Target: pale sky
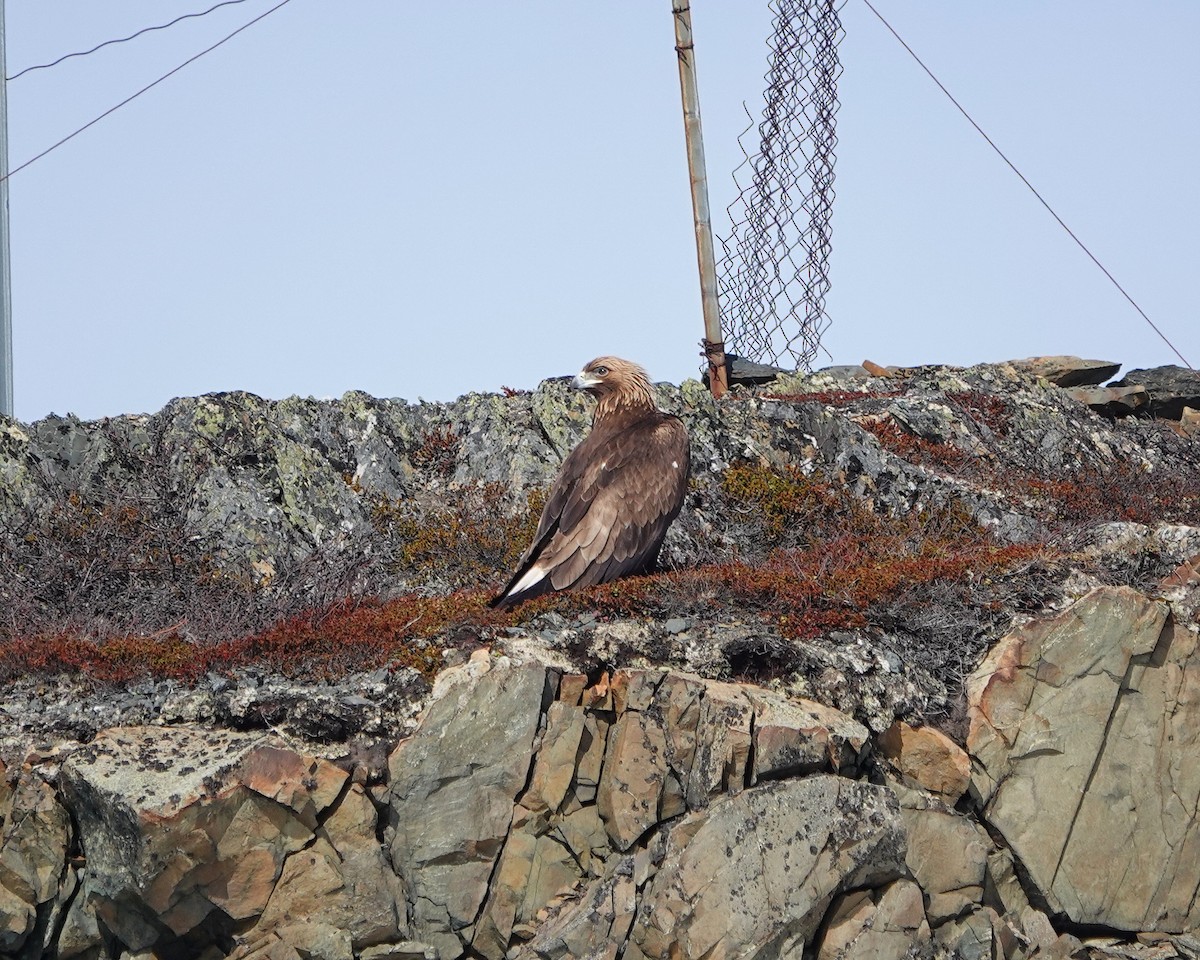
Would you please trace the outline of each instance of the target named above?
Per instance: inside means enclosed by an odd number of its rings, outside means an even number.
[[[595,354],[622,354],[673,383],[697,374],[702,331],[670,0],[447,2],[443,0],[294,0],[10,179],[15,415],[26,422],[54,412],[90,418],[158,410],[173,397],[242,388],[273,399],[364,390],[377,396],[441,400],[574,372]],[[827,363],[965,364],[1063,352],[1143,367],[1178,361],[859,0],[846,0],[839,114]],[[1200,365],[1199,190],[1200,2],[1163,0],[1134,5],[1103,0],[874,0],[884,15],[1190,361]],[[17,166],[279,1],[250,0],[9,82],[9,167]],[[692,0],[712,209],[729,205],[744,101],[759,110],[770,23],[765,0]],[[8,0],[7,74],[210,6],[213,0]]]

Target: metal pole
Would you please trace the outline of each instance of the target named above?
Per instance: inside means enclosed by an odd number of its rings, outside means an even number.
[[[14,416],[12,335],[11,316],[11,283],[9,231],[7,112],[4,0],[0,0],[0,415]]]
[[[718,306],[715,260],[709,209],[697,82],[689,0],[672,0],[688,161],[694,217],[704,323],[705,328],[704,353],[708,361],[710,390],[716,399],[727,393],[728,385],[723,339]]]

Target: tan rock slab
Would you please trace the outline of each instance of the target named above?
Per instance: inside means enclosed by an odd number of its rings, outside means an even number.
[[[359,955],[359,960],[439,960],[436,948],[431,945],[416,941],[400,941],[395,943],[383,944],[377,946],[364,948]]]
[[[1060,387],[1075,387],[1095,385],[1106,382],[1116,375],[1122,365],[1118,362],[1090,360],[1068,355],[1041,356],[1009,361],[1012,367],[1026,374],[1043,378]]]
[[[984,816],[1005,838],[1049,908],[1081,924],[1100,924],[1121,930],[1181,933],[1200,925],[1200,826],[1194,814],[1200,799],[1200,677],[1197,633],[1168,620],[1168,606],[1125,587],[1095,589],[1057,616],[1028,624],[1000,641],[969,680],[970,731],[967,745],[976,763],[971,787],[985,805]]]
[[[880,889],[855,891],[840,898],[830,911],[826,932],[817,955],[817,960],[905,960],[919,951],[931,949],[930,930],[923,907],[921,888],[911,881],[898,880]]]
[[[487,901],[475,930],[472,942],[473,948],[489,960],[496,960],[504,956],[523,901],[536,853],[537,837],[524,831],[514,831],[505,846],[492,881]]]
[[[619,716],[609,735],[602,778],[598,788],[596,806],[614,847],[617,851],[625,851],[659,820],[659,800],[669,771],[666,756],[666,738],[660,725],[644,713],[629,711]]]
[[[36,922],[36,911],[34,906],[4,887],[0,887],[0,947],[7,955],[15,956],[20,948],[24,945]]]
[[[57,944],[58,956],[64,960],[102,948],[103,944],[95,914],[88,906],[84,897],[76,895],[71,900],[62,919],[62,926],[58,933]]]
[[[1200,436],[1200,410],[1189,406],[1184,406],[1182,410],[1179,426],[1181,433],[1186,436],[1195,438]]]
[[[522,799],[522,805],[528,809],[557,811],[565,798],[574,776],[575,765],[585,727],[585,714],[581,708],[560,702],[550,704],[546,718],[546,729],[539,747],[530,784]]]
[[[991,843],[985,831],[975,823],[948,810],[931,805],[921,807],[904,806],[902,817],[907,833],[907,866],[927,898],[926,912],[930,923],[934,925],[963,914],[982,901]]]
[[[54,788],[44,781],[28,766],[18,769],[11,783],[5,766],[0,762],[0,951],[16,954],[34,931],[39,909],[55,900],[60,890],[60,882],[71,836],[69,814],[59,801]]]
[[[610,688],[610,677],[608,673],[603,673],[595,684],[587,688],[582,692],[580,702],[583,707],[594,710],[612,710],[613,706]]]
[[[240,781],[251,789],[294,810],[308,827],[315,828],[317,819],[338,797],[348,776],[346,772],[326,761],[302,756],[289,749],[265,745],[248,754],[240,768]]]
[[[1123,416],[1145,409],[1151,401],[1148,392],[1142,386],[1123,386],[1119,387],[1068,387],[1064,392],[1076,401],[1085,405],[1102,414],[1112,416]]]
[[[575,771],[572,783],[572,788],[577,798],[584,803],[590,803],[595,800],[601,777],[609,732],[611,725],[607,720],[592,713],[586,713],[575,760]]]
[[[299,921],[320,923],[345,933],[354,949],[400,938],[404,932],[405,898],[403,885],[386,860],[376,837],[376,811],[360,784],[354,784],[329,816],[312,845],[289,856],[256,928],[263,931],[280,930]],[[279,933],[282,940],[294,942],[287,934]]]
[[[587,686],[587,677],[583,674],[564,674],[560,681],[558,693],[558,700],[570,706],[577,706],[581,704],[582,695]]]
[[[619,714],[629,710],[644,711],[650,707],[660,686],[669,675],[663,671],[639,669],[620,669],[613,674],[610,685],[611,699],[611,708]]]
[[[1024,911],[1032,909],[1026,892],[1017,874],[1015,861],[1010,850],[1000,848],[989,852],[987,870],[987,883],[1003,913],[1020,917],[1024,915]]]
[[[709,682],[704,684],[697,720],[693,760],[682,781],[688,809],[699,809],[706,805],[710,799],[725,793],[735,793],[745,788],[749,777],[748,768],[752,742],[754,706],[747,693],[747,688],[740,684]]]
[[[970,783],[970,759],[966,752],[942,732],[930,727],[915,728],[902,721],[897,721],[880,736],[878,743],[882,755],[890,759],[905,780],[942,798],[951,806],[965,794]]]
[[[556,836],[572,853],[584,871],[594,876],[598,874],[604,858],[611,851],[605,827],[594,804],[583,807],[568,815],[554,825],[553,830]]]
[[[397,939],[407,932],[405,920],[406,889],[395,872],[378,840],[378,816],[374,803],[360,785],[353,785],[339,805],[326,820],[322,830],[338,856],[343,889],[330,910],[331,921],[349,933],[356,951],[384,941]]]

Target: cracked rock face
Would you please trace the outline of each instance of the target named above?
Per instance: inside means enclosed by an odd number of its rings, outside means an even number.
[[[514,817],[514,803],[527,781],[539,721],[551,676],[542,665],[489,669],[477,679],[470,674],[479,667],[479,660],[460,678],[444,684],[450,688],[433,703],[417,736],[401,743],[390,759],[390,848],[392,860],[409,879],[410,907],[416,929],[445,955],[455,956],[463,950],[458,932],[475,923]]]
[[[10,780],[8,770],[0,763],[0,913],[0,956],[14,952],[34,933],[40,918],[61,914],[61,898],[65,885],[62,866],[65,862],[70,839],[70,821],[68,812],[51,786],[28,770],[16,771],[15,779]]]
[[[1200,749],[1200,682],[1196,630],[1176,623],[1164,603],[1122,587],[1097,589],[1055,617],[1030,624],[1001,640],[981,664],[969,682],[971,721],[968,747],[976,762],[973,785],[988,822],[1002,833],[1050,909],[1080,924],[1102,924],[1130,931],[1183,932],[1200,923],[1200,829],[1195,816],[1200,797],[1200,768],[1194,763]]]
[[[27,765],[0,790],[0,913],[6,956],[35,956],[44,944],[66,956],[231,956],[239,960],[414,957],[708,956],[789,949],[814,941],[833,900],[847,890],[896,882],[905,872],[906,830],[895,792],[857,779],[869,743],[866,727],[833,709],[755,688],[659,670],[623,670],[592,683],[533,661],[522,663],[481,650],[467,663],[442,673],[418,728],[389,757],[387,784],[373,791],[330,762],[304,754],[273,735],[148,726],[111,728],[57,761],[59,791]],[[895,894],[877,904],[888,918],[897,912]]]
[[[497,960],[522,943],[524,955],[552,957],[626,949],[626,956],[659,956],[688,929],[700,957],[701,919],[713,929],[734,926],[716,938],[738,951],[779,938],[779,911],[788,914],[787,939],[798,943],[812,936],[832,897],[846,886],[900,873],[905,851],[895,798],[889,791],[830,774],[853,771],[868,738],[865,728],[838,712],[810,702],[785,700],[749,686],[711,682],[658,670],[623,670],[593,686],[538,665],[517,666],[482,656],[448,674],[418,733],[398,747],[390,760],[390,848],[397,871],[407,878],[414,936],[451,958],[468,950]],[[759,906],[725,914],[736,891],[739,904],[763,893]],[[729,839],[737,833],[739,854],[730,860]],[[707,887],[703,878],[716,873],[721,882]],[[668,916],[680,925],[661,928]]]
[[[1088,529],[1078,554],[1096,560],[1053,589],[1033,589],[1027,610],[1039,616],[1010,631],[1007,613],[961,656],[952,684],[917,656],[923,634],[838,632],[796,646],[797,674],[786,683],[734,666],[746,652],[783,650],[781,632],[730,609],[729,623],[689,614],[656,620],[551,615],[452,647],[434,686],[408,668],[294,681],[254,666],[187,686],[139,680],[117,690],[88,683],[85,676],[11,677],[0,700],[0,958],[81,960],[560,960],[560,958],[1200,958],[1200,528],[1121,522]],[[589,405],[554,380],[517,397],[466,396],[453,404],[407,404],[350,393],[340,400],[272,402],[237,393],[174,402],[156,416],[87,423],[56,417],[28,427],[0,421],[0,511],[35,513],[67,490],[168,500],[223,570],[256,570],[258,590],[282,591],[290,580],[304,597],[338,581],[304,565],[360,548],[377,498],[441,498],[448,490],[495,480],[515,498],[544,484],[587,429]],[[719,411],[698,384],[658,387],[660,405],[685,417],[701,485],[742,459],[832,477],[890,514],[956,503],[1000,538],[1019,541],[1040,528],[1033,501],[908,461],[864,427],[880,417],[917,439],[951,444],[971,457],[1051,472],[1062,465],[1133,463],[1139,479],[1168,483],[1195,467],[1194,445],[1149,423],[1105,424],[1060,390],[1004,366],[912,370],[899,390],[892,378],[864,381],[861,397],[829,373],[791,379],[735,397]],[[950,715],[961,677],[989,644],[963,708],[969,711],[969,741],[909,723]],[[675,564],[695,563],[696,536],[713,518],[689,506],[666,546]],[[1042,366],[1041,374],[1093,380],[1102,364]],[[0,609],[21,599],[0,582]]]
[[[799,955],[816,931],[834,894],[853,887],[876,886],[901,877],[906,847],[895,795],[886,789],[827,775],[779,783],[721,798],[706,809],[683,818],[671,832],[664,861],[646,893],[630,940],[642,957],[699,960],[704,957],[750,955],[777,956]]]
[[[323,760],[308,760],[275,745],[259,734],[213,734],[203,731],[141,727],[108,730],[68,759],[62,770],[64,793],[77,819],[87,866],[80,902],[133,951],[187,936],[202,925],[215,934],[263,912],[287,858],[312,842],[320,818],[339,796],[347,774]]]

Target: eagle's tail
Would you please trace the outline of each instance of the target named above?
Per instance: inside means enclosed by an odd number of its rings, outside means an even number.
[[[489,601],[488,606],[494,609],[504,609],[512,607],[522,602],[555,591],[548,572],[534,565],[514,578],[503,590]]]

